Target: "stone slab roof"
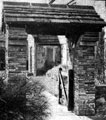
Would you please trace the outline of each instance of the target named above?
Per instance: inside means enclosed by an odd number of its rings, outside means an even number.
[[[93,7],[91,6],[82,6],[74,5],[70,6],[55,4],[50,5],[46,4],[31,3],[23,2],[3,2],[3,10],[4,18],[5,22],[10,23],[15,22],[28,23],[32,22],[31,23],[35,22],[34,23],[38,22],[36,23],[65,23],[65,24],[69,23],[73,23],[84,24],[82,23],[89,24],[99,24],[106,25],[106,24],[99,16],[95,11]]]

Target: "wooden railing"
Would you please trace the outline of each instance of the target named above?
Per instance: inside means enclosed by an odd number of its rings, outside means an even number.
[[[67,104],[67,98],[68,100],[67,95],[67,93],[65,87],[64,80],[61,72],[62,70],[62,68],[59,68],[59,73],[58,77],[59,85],[59,98],[58,103],[61,104],[62,94],[63,96],[62,92],[64,92],[65,97],[66,101]]]
[[[58,78],[59,84],[59,98],[58,103],[61,104],[61,100],[64,94],[66,101],[66,103],[68,111],[74,111],[74,71],[72,69],[68,70],[68,88],[66,93],[66,88],[64,87],[66,87],[64,83],[64,80],[62,74],[62,70],[60,67],[59,72]],[[64,93],[65,94],[62,93],[63,91]]]

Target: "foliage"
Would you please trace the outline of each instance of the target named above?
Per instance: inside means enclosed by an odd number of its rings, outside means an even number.
[[[91,117],[92,119],[93,120],[106,120],[106,102],[104,97],[102,96],[98,98],[96,98],[96,115]]]
[[[48,108],[49,106],[46,97],[41,93],[44,91],[44,87],[37,81],[34,81],[34,82],[30,79],[25,78],[27,77],[18,76],[17,76],[10,78],[9,81],[16,81],[13,83],[9,83],[8,85],[4,85],[2,81],[1,83],[0,90],[1,88],[0,97],[0,120],[42,120],[46,119],[46,118],[49,114]]]
[[[106,120],[106,103],[103,105],[99,106],[99,107],[97,111],[96,115],[91,117],[92,119],[93,120]]]

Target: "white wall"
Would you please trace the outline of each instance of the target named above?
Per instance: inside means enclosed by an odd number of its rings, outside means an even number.
[[[58,35],[58,38],[62,48],[61,55],[62,53],[61,64],[63,65],[65,65],[68,66],[71,70],[73,66],[71,61],[70,58],[68,44],[68,39],[63,35]]]
[[[28,43],[28,71],[34,73],[35,71],[35,44],[33,36],[29,34],[27,39]],[[32,51],[30,54],[30,49],[32,46]],[[30,58],[32,55],[32,61],[30,61]],[[29,55],[31,54],[31,56]],[[32,66],[31,67],[31,65],[32,65]]]
[[[58,39],[61,45],[62,49],[61,54],[62,54],[61,63],[63,65],[67,65],[67,46],[68,48],[67,43],[67,38],[63,35],[58,35]]]

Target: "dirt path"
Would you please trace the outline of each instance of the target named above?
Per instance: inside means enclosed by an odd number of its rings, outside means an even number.
[[[44,93],[46,96],[49,102],[50,106],[51,116],[47,119],[50,120],[90,120],[92,119],[85,117],[87,116],[78,116],[71,112],[67,111],[67,107],[65,106],[59,105],[58,102],[58,98],[57,98],[48,92],[46,90]]]
[[[85,116],[78,116],[73,113],[69,111],[68,111],[66,106],[60,105],[58,103],[58,98],[54,96],[56,94],[54,93],[58,93],[57,92],[56,88],[57,90],[56,86],[57,87],[56,83],[57,84],[56,82],[50,79],[47,79],[46,76],[41,76],[43,77],[39,77],[33,78],[39,81],[45,86],[46,90],[45,92],[44,90],[44,93],[47,98],[50,105],[51,116],[46,120],[93,120]]]
[[[46,90],[45,92],[44,90],[44,93],[47,98],[50,105],[51,116],[46,120],[93,120],[85,116],[78,116],[73,113],[69,111],[68,111],[66,106],[60,105],[58,103],[58,98],[54,96],[57,91],[58,94],[57,90],[56,86],[57,87],[56,83],[57,84],[56,82],[50,79],[47,79],[46,76],[41,76],[43,77],[39,77],[33,78],[39,81],[45,86]]]

